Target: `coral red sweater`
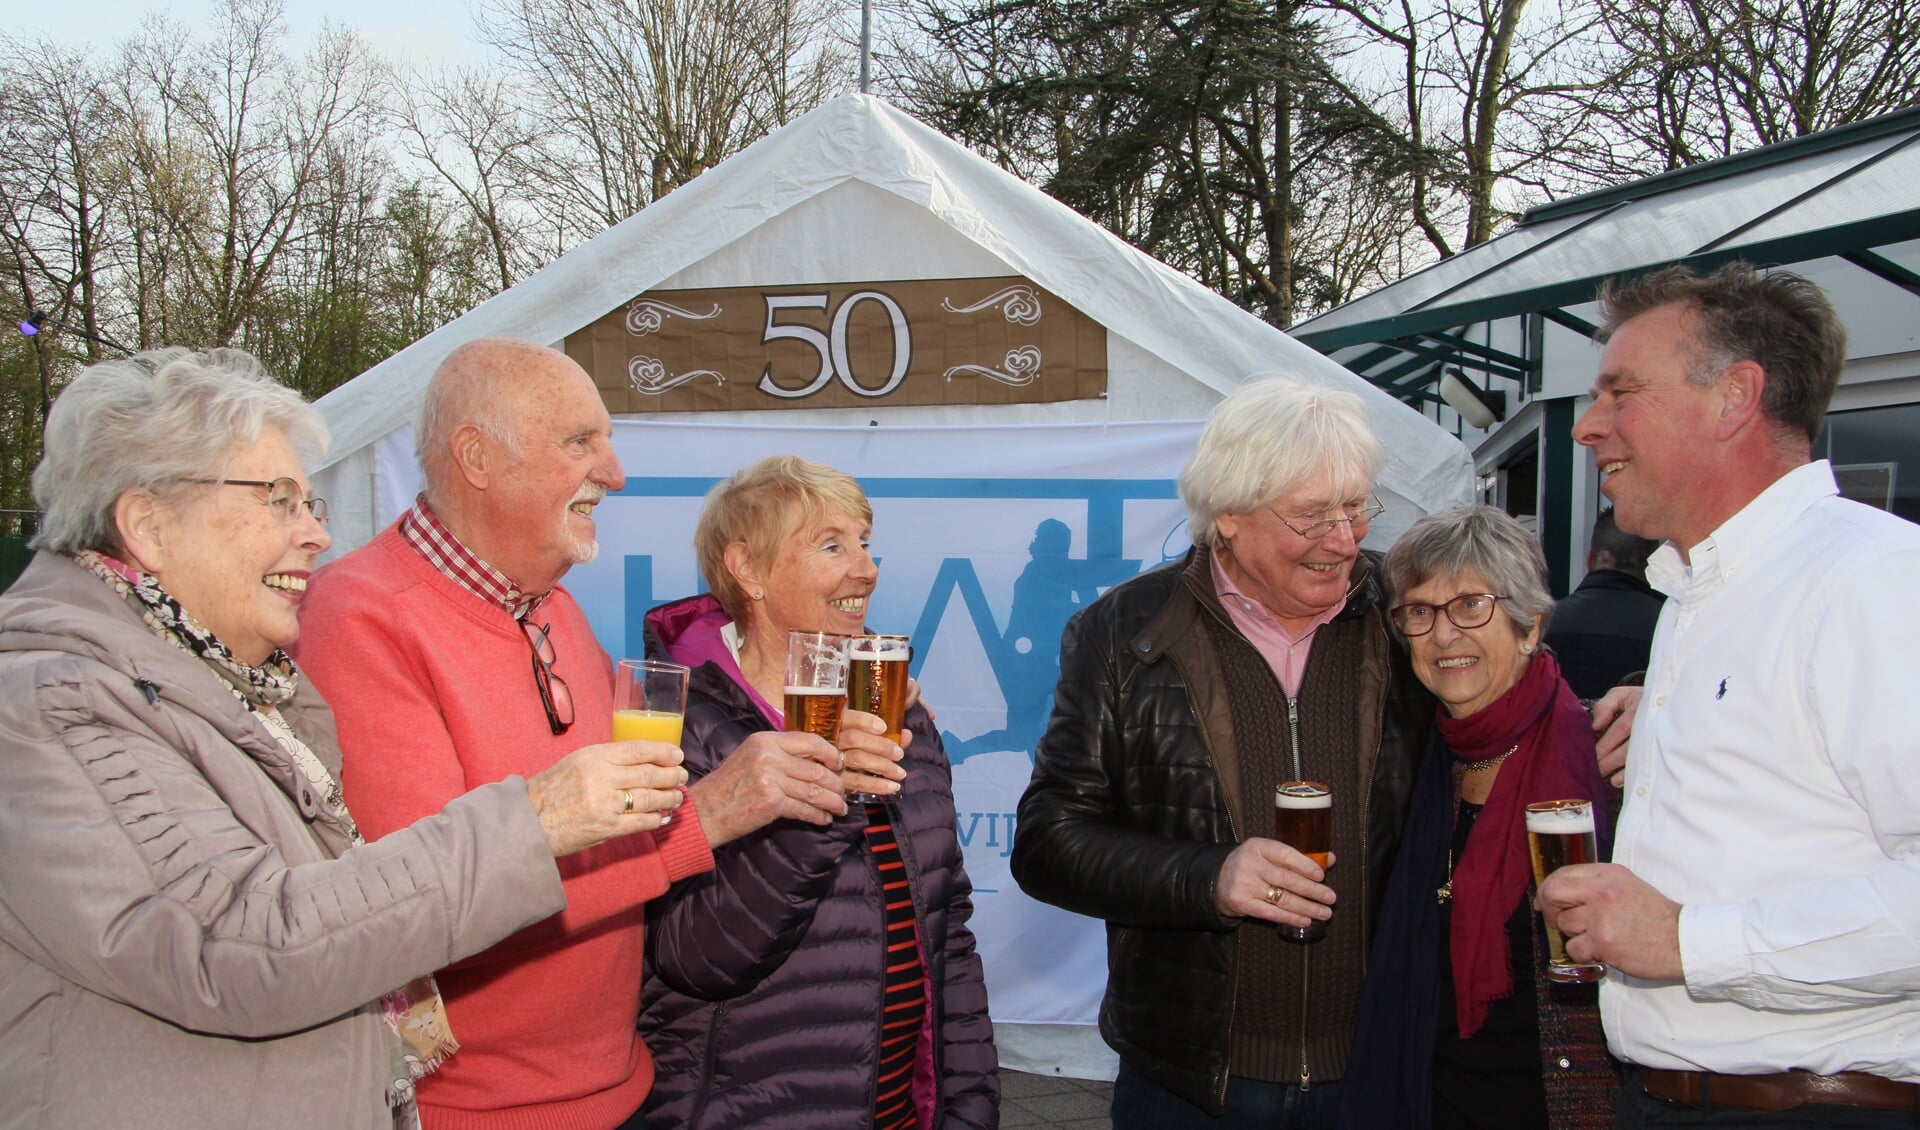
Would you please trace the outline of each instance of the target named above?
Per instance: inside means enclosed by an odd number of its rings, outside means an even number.
[[[577,747],[610,740],[611,666],[574,599],[560,588],[532,615],[536,623],[552,623],[556,673],[568,683],[577,719],[561,737],[551,735],[532,675],[530,645],[507,611],[482,599],[439,572],[388,527],[372,542],[316,573],[303,603],[296,659],[336,712],[344,758],[343,785],[350,810],[369,840],[412,823],[480,784],[540,772]],[[712,868],[712,855],[692,806],[684,804],[666,830],[617,840],[558,861],[568,905],[562,912],[437,975],[460,1051],[418,1087],[423,1124],[433,1130],[611,1128],[639,1108],[652,1085],[653,1065],[635,1029],[640,993],[644,903],[679,878]]]

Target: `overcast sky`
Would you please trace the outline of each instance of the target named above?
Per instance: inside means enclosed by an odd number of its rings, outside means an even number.
[[[478,61],[484,54],[477,42],[466,0],[286,0],[286,11],[291,37],[288,47],[296,51],[310,41],[325,19],[360,32],[375,49],[389,56],[402,53],[422,63]],[[133,33],[146,13],[163,10],[192,28],[203,25],[214,5],[205,0],[174,0],[170,3],[131,0],[0,0],[7,29],[16,37],[30,39],[46,35],[64,43],[89,46],[104,54]]]

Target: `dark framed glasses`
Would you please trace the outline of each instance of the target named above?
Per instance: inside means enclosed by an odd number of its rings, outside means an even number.
[[[1414,639],[1431,632],[1441,610],[1456,628],[1471,629],[1486,625],[1492,619],[1501,596],[1490,593],[1463,593],[1440,605],[1412,602],[1397,605],[1390,610],[1390,617],[1403,636]]]
[[[553,671],[556,654],[549,638],[550,625],[537,625],[525,619],[517,620],[531,647],[533,675],[552,734],[557,736],[566,732],[575,720],[574,704],[567,683]]]

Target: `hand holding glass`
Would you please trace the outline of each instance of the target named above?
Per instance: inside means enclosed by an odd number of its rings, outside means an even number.
[[[1528,804],[1525,811],[1529,845],[1536,885],[1543,883],[1552,872],[1562,866],[1598,862],[1596,837],[1592,802],[1584,800],[1553,800]],[[1567,955],[1563,935],[1549,922],[1545,924],[1550,949],[1546,975],[1550,981],[1565,983],[1587,983],[1601,980],[1606,967],[1598,962],[1573,962]]]
[[[911,648],[907,636],[870,634],[851,637],[848,646],[849,674],[847,703],[850,708],[880,717],[888,729],[886,737],[897,744],[901,742]],[[853,793],[851,799],[865,803],[893,801],[898,794]]]
[[[846,636],[821,632],[794,631],[789,633],[785,669],[785,710],[784,727],[785,731],[812,733],[832,743],[836,743],[840,721],[846,702],[848,669]]]
[[[1332,832],[1331,792],[1326,784],[1310,781],[1287,781],[1277,785],[1275,792],[1275,838],[1312,859],[1324,872],[1331,852]],[[1320,940],[1326,933],[1326,922],[1314,919],[1306,927],[1278,926],[1282,937],[1295,942],[1308,943]]]
[[[611,737],[616,741],[649,740],[679,745],[682,735],[689,669],[679,664],[655,659],[624,659],[617,664]]]

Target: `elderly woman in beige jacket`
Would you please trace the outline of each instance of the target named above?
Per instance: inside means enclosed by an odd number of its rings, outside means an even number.
[[[315,411],[241,353],[165,351],[86,369],[54,404],[32,486],[44,513],[33,562],[0,602],[0,1089],[0,1127],[389,1127],[413,1125],[412,1079],[458,1049],[429,973],[564,908],[556,857],[665,822],[685,778],[675,747],[641,741],[584,747],[538,776],[483,785],[434,815],[371,844],[362,841],[341,798],[331,712],[280,649],[293,640],[308,571],[328,545],[325,502],[310,495],[301,460],[319,456],[326,434]]]

